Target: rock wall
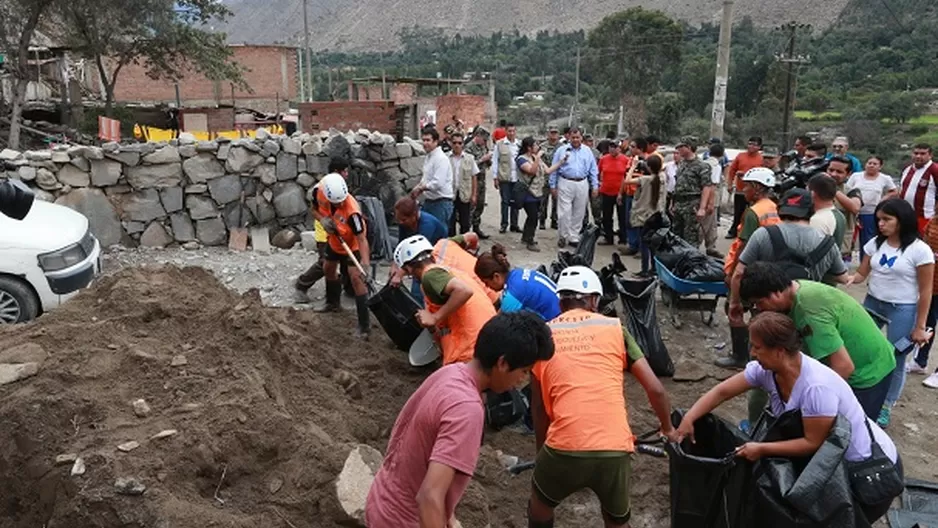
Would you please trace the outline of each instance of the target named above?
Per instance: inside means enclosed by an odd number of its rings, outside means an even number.
[[[350,162],[349,184],[353,194],[379,196],[389,214],[395,201],[419,183],[425,154],[421,142],[407,138],[399,144],[392,136],[363,130],[342,134],[333,130],[315,135],[271,136],[261,129],[255,139],[197,141],[188,133],[168,143],[105,144],[101,147],[79,146],[60,146],[49,150],[20,152],[7,149],[0,152],[0,176],[19,179],[35,189],[40,198],[70,207],[89,217],[92,231],[105,247],[117,244],[162,247],[176,243],[227,244],[229,228],[252,226],[269,227],[271,235],[284,228],[305,230],[313,228],[309,208],[312,186],[327,173],[330,160],[336,157]]]

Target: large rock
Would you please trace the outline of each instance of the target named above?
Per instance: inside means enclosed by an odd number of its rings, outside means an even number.
[[[231,147],[231,143],[224,143],[219,145],[218,149],[216,153],[216,158],[223,161],[226,160],[230,152]]]
[[[196,138],[192,133],[184,132],[178,135],[178,145],[191,145],[196,143]]]
[[[286,181],[295,179],[298,174],[298,170],[297,155],[282,152],[277,155],[276,168],[277,181]]]
[[[196,151],[199,153],[211,153],[214,155],[217,151],[220,145],[215,141],[199,141],[196,145]]]
[[[329,139],[329,140],[325,145],[323,150],[327,155],[328,157],[342,159],[347,161],[351,158],[350,143],[343,135],[336,135]]]
[[[89,160],[104,160],[104,154],[103,150],[99,147],[89,146],[83,146],[79,148],[78,155],[83,157]]]
[[[292,249],[301,239],[300,235],[291,229],[283,229],[274,235],[271,241],[272,245],[281,249]]]
[[[247,149],[241,144],[230,149],[227,157],[225,166],[228,172],[235,173],[249,173],[264,162],[264,157]]]
[[[376,174],[376,176],[380,183],[383,184],[391,182],[398,182],[406,179],[408,176],[395,167],[393,167],[388,169],[380,171]]]
[[[420,156],[403,159],[400,162],[401,169],[410,176],[418,176],[422,175],[423,166],[425,158],[424,156]]]
[[[21,156],[21,152],[14,150],[5,148],[5,149],[0,150],[0,161],[13,161]]]
[[[66,151],[54,150],[52,154],[51,160],[56,163],[70,163],[70,157]]]
[[[70,164],[71,164],[80,170],[85,172],[89,172],[91,168],[90,164],[88,159],[81,157],[74,157],[70,159]]]
[[[278,154],[281,149],[280,145],[276,140],[269,139],[264,141],[261,153],[265,156],[274,156]]]
[[[276,166],[264,163],[256,168],[253,173],[253,177],[257,178],[265,185],[270,186],[277,182]]]
[[[298,155],[301,153],[301,146],[299,142],[292,138],[286,137],[282,139],[281,144],[282,151],[289,154]]]
[[[373,174],[378,170],[376,165],[372,162],[364,159],[354,158],[351,164],[352,167],[361,169],[371,174]],[[397,163],[393,163],[392,166],[397,167]]]
[[[117,161],[129,167],[137,166],[140,162],[141,158],[140,152],[129,151],[111,152],[104,151],[103,155],[109,158]]]
[[[39,372],[39,364],[34,362],[29,363],[9,364],[0,364],[0,386],[9,384],[33,376]]]
[[[214,201],[208,197],[197,195],[188,195],[185,199],[185,203],[190,215],[193,220],[200,220],[217,217],[218,213]]]
[[[50,191],[60,189],[62,186],[56,179],[54,174],[47,169],[43,168],[38,168],[36,176],[36,183],[41,190]]]
[[[232,202],[227,205],[222,213],[222,217],[228,229],[241,228],[254,224],[254,217],[249,207],[245,204],[243,205],[239,202]]]
[[[42,364],[48,356],[47,352],[43,348],[42,346],[36,343],[23,343],[0,352],[0,363],[28,363],[32,362]]]
[[[382,160],[394,160],[400,157],[395,143],[393,141],[389,143],[384,143],[380,151],[380,155]]]
[[[164,210],[168,213],[173,213],[183,209],[183,197],[184,195],[182,187],[172,187],[160,190],[160,196]]]
[[[413,156],[413,149],[410,144],[405,142],[396,143],[395,147],[397,151],[397,157],[401,159],[409,158]]]
[[[300,174],[297,178],[297,183],[306,188],[312,187],[316,183],[316,179],[312,176],[304,172]]]
[[[421,156],[426,154],[425,150],[421,141],[412,139],[408,137],[405,137],[405,142],[411,146],[413,151],[415,155]]]
[[[114,207],[101,190],[90,188],[80,188],[60,197],[55,203],[68,207],[82,214],[88,218],[91,232],[99,241],[103,248],[121,243],[123,233],[120,219]]]
[[[383,457],[381,453],[370,446],[360,444],[352,447],[345,461],[343,468],[335,482],[335,493],[342,510],[352,519],[360,523],[364,523],[364,512],[367,496],[378,470],[383,462]]]
[[[17,174],[19,178],[24,181],[32,181],[36,179],[37,173],[37,169],[33,167],[29,166],[20,166],[17,170]]]
[[[153,165],[160,164],[176,163],[181,162],[181,158],[179,152],[176,147],[167,145],[151,153],[143,156],[142,160],[144,164],[149,164]]]
[[[258,224],[265,224],[276,219],[276,211],[271,203],[262,196],[257,196],[246,199],[246,205],[252,213]]]
[[[121,177],[122,171],[121,163],[113,160],[91,160],[91,182],[93,186],[102,187],[116,185]]]
[[[196,145],[192,144],[187,145],[182,145],[178,147],[178,152],[181,158],[190,158],[196,155],[197,151],[196,149]]]
[[[181,212],[170,215],[170,223],[175,240],[181,243],[196,240],[196,235],[194,226],[188,214],[184,212]]]
[[[315,156],[319,155],[322,151],[322,142],[319,138],[314,138],[308,142],[303,145],[302,149],[302,153],[308,156]]]
[[[74,187],[87,187],[90,183],[90,177],[89,173],[85,172],[70,164],[67,164],[62,166],[57,175],[57,178],[60,183]]]
[[[123,204],[124,217],[132,221],[147,222],[166,216],[160,200],[159,192],[155,189],[147,189],[138,191],[129,194]]]
[[[218,178],[208,181],[209,191],[213,199],[219,204],[226,204],[237,200],[241,197],[242,188],[240,176],[236,174],[231,174]]]
[[[162,224],[158,222],[151,222],[143,233],[140,238],[140,245],[146,247],[155,247],[162,248],[167,246],[173,242],[173,238],[168,234]]]
[[[198,220],[196,223],[196,231],[198,240],[207,246],[224,245],[227,241],[227,232],[224,222],[219,218],[210,218],[212,219]]]
[[[136,189],[158,188],[179,186],[183,176],[181,163],[169,163],[157,165],[142,165],[126,168],[126,175],[127,182]]]
[[[183,169],[190,183],[196,184],[203,183],[209,180],[223,176],[225,173],[225,168],[212,153],[203,153],[188,159],[182,165]]]
[[[294,182],[281,182],[273,185],[273,205],[279,217],[290,217],[304,214],[307,209],[307,203],[305,199],[305,191],[300,185]]]
[[[314,174],[324,175],[327,174],[330,162],[330,158],[325,156],[307,156],[307,172]]]

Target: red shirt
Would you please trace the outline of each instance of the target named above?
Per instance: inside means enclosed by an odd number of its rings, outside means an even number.
[[[431,461],[446,465],[457,471],[446,496],[446,520],[450,519],[472,476],[478,460],[484,427],[484,407],[472,372],[466,363],[456,363],[444,367],[431,374],[408,400],[399,414],[393,427],[384,461],[374,480],[366,501],[365,514],[367,525],[373,528],[416,528],[420,525],[416,497]]]
[[[492,136],[493,142],[497,142],[507,137],[507,133],[505,128],[498,127],[494,130]]]
[[[621,154],[614,156],[610,154],[603,155],[599,161],[598,168],[601,179],[599,193],[608,196],[618,196],[620,188],[625,176],[631,165],[631,159],[627,156]],[[634,195],[635,189],[632,185],[626,188],[626,194],[630,196]]]

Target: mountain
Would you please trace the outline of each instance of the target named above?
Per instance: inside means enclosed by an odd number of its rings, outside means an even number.
[[[723,0],[594,0],[585,2],[578,0],[371,0],[356,2],[341,0],[307,0],[310,32],[310,46],[315,50],[346,51],[389,51],[399,47],[398,31],[408,27],[436,28],[448,35],[470,35],[515,31],[531,35],[544,30],[565,32],[591,29],[606,15],[636,6],[661,10],[673,17],[695,25],[706,23],[719,25]],[[234,15],[225,23],[214,27],[227,33],[230,43],[268,44],[277,43],[303,45],[303,0],[222,0]],[[825,29],[837,19],[850,0],[736,0],[734,14],[736,21],[749,16],[757,26],[772,27],[791,21],[812,24],[815,29]]]

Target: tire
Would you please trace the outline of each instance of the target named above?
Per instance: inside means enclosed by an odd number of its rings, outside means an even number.
[[[36,318],[39,313],[39,300],[29,286],[21,280],[6,276],[0,276],[0,324],[8,324],[28,322]]]

